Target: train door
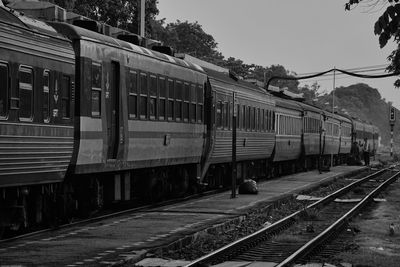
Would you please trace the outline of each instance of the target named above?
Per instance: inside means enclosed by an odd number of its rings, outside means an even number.
[[[119,85],[120,66],[118,62],[111,61],[111,68],[109,80],[109,84],[110,88],[109,93],[106,109],[107,109],[107,124],[108,144],[107,159],[115,159],[117,158],[119,138],[118,136],[119,128],[119,91],[120,83]]]

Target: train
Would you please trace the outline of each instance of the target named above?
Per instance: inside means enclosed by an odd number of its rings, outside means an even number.
[[[233,113],[236,119],[236,155],[238,183],[248,178],[272,177],[325,165],[345,163],[350,154],[352,143],[368,138],[376,152],[379,134],[375,126],[347,116],[329,112],[286,96],[279,88],[274,93],[242,79],[229,70],[187,55],[174,55],[169,48],[158,45],[148,48],[142,46],[137,35],[127,33],[114,37],[102,33],[96,22],[85,20],[69,23],[36,19],[15,10],[0,5],[0,232],[5,229],[17,231],[57,220],[67,220],[76,216],[88,216],[100,208],[117,203],[134,202],[142,199],[159,200],[171,195],[180,196],[209,188],[218,188],[231,182]]]

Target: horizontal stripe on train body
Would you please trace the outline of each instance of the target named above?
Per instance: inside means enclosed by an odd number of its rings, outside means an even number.
[[[201,157],[202,151],[203,151],[204,139],[194,138],[183,138],[171,137],[168,141],[164,138],[156,138],[151,137],[147,138],[129,138],[128,161],[147,160],[156,159],[156,160],[173,158],[180,157]]]
[[[142,132],[146,132],[150,133],[154,132],[169,133],[167,132],[176,133],[187,133],[200,134],[206,132],[206,126],[203,124],[177,122],[161,121],[135,120],[128,120],[128,129],[129,133]]]

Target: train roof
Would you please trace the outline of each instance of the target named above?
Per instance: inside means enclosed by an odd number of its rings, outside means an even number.
[[[303,109],[299,104],[299,102],[292,100],[284,98],[280,98],[280,97],[275,96],[273,97],[275,100],[277,108],[278,107],[287,108],[285,109],[290,109],[294,110],[303,111]]]
[[[196,64],[174,57],[152,50],[118,39],[76,26],[67,23],[59,22],[50,22],[49,24],[53,26],[57,30],[61,33],[65,35],[72,40],[87,40],[100,43],[111,46],[126,50],[146,56],[178,65],[183,67],[192,69],[197,71],[204,72],[203,68]]]
[[[205,71],[207,75],[218,83],[218,81],[226,84],[227,83],[231,85],[235,91],[241,91],[243,92],[244,90],[254,92],[271,97],[272,96],[263,89],[253,84],[249,83],[237,78],[231,73],[222,72],[207,68],[204,68]]]
[[[303,109],[303,111],[310,111],[321,114],[324,112],[319,108],[310,104],[303,102],[297,102],[297,104],[301,106]]]
[[[4,6],[0,6],[0,22],[12,26],[46,35],[50,37],[62,39],[66,39],[63,35],[58,33],[55,29],[48,24],[42,21],[34,19],[24,15],[24,14]]]

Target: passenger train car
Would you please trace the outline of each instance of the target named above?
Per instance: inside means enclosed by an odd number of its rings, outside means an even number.
[[[333,159],[337,163],[349,155],[351,143],[367,137],[372,140],[376,150],[378,135],[377,128],[357,120],[324,111],[310,105],[274,95],[264,89],[240,79],[230,71],[188,56],[175,57],[166,47],[146,48],[138,45],[134,35],[122,35],[116,38],[99,33],[95,22],[88,21],[80,22],[78,26],[60,22],[45,23],[4,7],[0,7],[0,228],[18,229],[62,218],[69,218],[79,213],[86,215],[102,206],[122,201],[133,201],[144,198],[157,200],[169,195],[183,195],[203,187],[217,187],[228,184],[231,179],[233,113],[236,108],[236,138],[238,179],[276,176],[287,172],[315,167],[323,160],[327,162]]]
[[[63,194],[58,187],[64,180],[67,169],[71,162],[74,140],[74,129],[73,125],[74,111],[74,105],[73,96],[75,76],[75,60],[71,41],[43,22],[23,16],[19,16],[8,10],[0,7],[0,161],[0,226],[9,225],[14,221],[30,221],[39,222],[43,220],[42,213],[48,208],[44,205],[58,194]],[[27,205],[32,212],[26,213]]]

